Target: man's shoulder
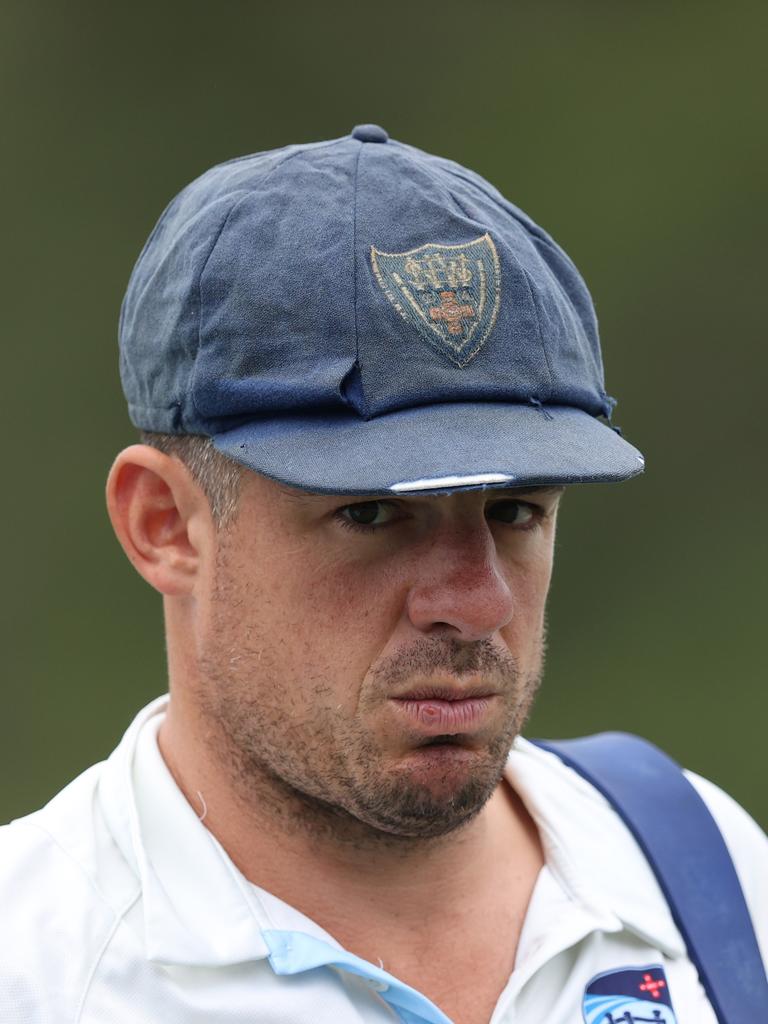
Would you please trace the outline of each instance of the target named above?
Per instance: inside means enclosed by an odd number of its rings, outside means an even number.
[[[0,927],[0,1019],[33,1024],[46,1019],[74,1020],[76,1004],[87,982],[87,975],[133,894],[138,895],[138,884],[118,852],[99,812],[97,794],[101,763],[86,770],[39,810],[0,827],[0,905],[3,909]]]
[[[19,899],[23,889],[29,899],[59,890],[65,881],[75,885],[75,880],[92,895],[95,901],[109,905],[126,885],[135,887],[136,880],[119,851],[104,815],[99,797],[99,785],[106,762],[100,762],[87,769],[66,786],[41,808],[0,827],[0,889],[9,900]]]
[[[689,769],[683,769],[685,775],[704,801],[724,836],[734,858],[743,850],[753,850],[759,855],[768,856],[768,836],[745,808],[715,782]]]
[[[768,837],[758,824],[736,800],[712,781],[686,769],[686,776],[704,801],[717,824],[726,844],[751,913],[764,960],[768,963]]]
[[[519,738],[513,750],[529,763],[522,776],[534,795],[540,787],[546,798],[545,808],[552,816],[544,825],[564,825],[560,835],[579,838],[578,849],[584,848],[584,859],[599,865],[601,878],[606,882],[610,873],[610,863],[602,858],[601,845],[606,842],[611,851],[621,845],[622,875],[630,876],[645,858],[620,816],[594,786],[550,751],[538,747],[535,743]],[[768,964],[768,837],[745,809],[732,797],[714,782],[688,769],[682,769],[685,776],[702,799],[719,828],[732,860],[749,908],[763,957]],[[637,872],[633,875],[639,879],[645,873],[649,884],[646,894],[649,901],[657,885],[650,882],[650,872]],[[680,856],[685,856],[685,835],[679,837]],[[599,833],[600,843],[589,845],[595,833]],[[590,823],[585,833],[585,823]]]

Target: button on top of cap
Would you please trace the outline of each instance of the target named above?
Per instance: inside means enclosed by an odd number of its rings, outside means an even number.
[[[351,133],[352,137],[362,142],[383,143],[387,142],[389,138],[388,133],[380,126],[373,124],[362,124],[354,127]]]

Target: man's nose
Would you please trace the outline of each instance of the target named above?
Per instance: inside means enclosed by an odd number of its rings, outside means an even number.
[[[441,536],[416,564],[414,580],[408,594],[406,609],[412,625],[421,632],[428,633],[450,627],[454,639],[467,642],[486,639],[509,623],[514,613],[513,597],[500,561],[493,536],[486,524],[478,528],[459,530]]]

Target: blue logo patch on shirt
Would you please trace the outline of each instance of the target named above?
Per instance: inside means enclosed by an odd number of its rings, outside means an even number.
[[[582,1007],[585,1024],[677,1024],[663,967],[658,964],[634,969],[626,967],[596,975],[586,986]]]
[[[371,265],[377,281],[388,300],[404,320],[414,328],[427,342],[461,368],[467,365],[481,349],[495,324],[499,308],[501,287],[499,258],[491,236],[486,234],[468,243],[453,245],[429,243],[403,253],[386,253],[371,247]]]

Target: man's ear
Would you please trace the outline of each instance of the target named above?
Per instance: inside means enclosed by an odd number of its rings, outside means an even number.
[[[165,596],[191,595],[207,548],[213,546],[215,530],[207,498],[181,462],[147,445],[136,444],[120,452],[110,470],[106,488],[107,508],[113,528],[131,563],[148,583]]]

